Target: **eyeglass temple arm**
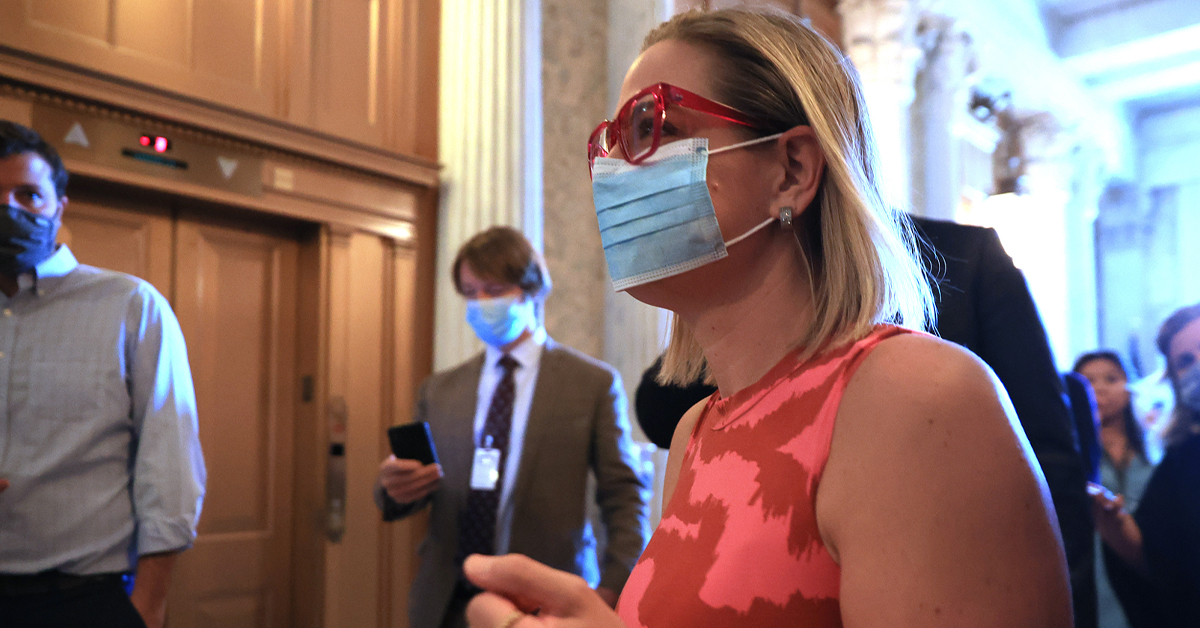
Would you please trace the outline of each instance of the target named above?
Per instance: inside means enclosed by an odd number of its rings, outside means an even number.
[[[681,105],[687,108],[703,112],[718,117],[727,121],[751,127],[757,126],[745,114],[733,108],[711,100],[706,99],[682,90],[670,90],[668,102]]]

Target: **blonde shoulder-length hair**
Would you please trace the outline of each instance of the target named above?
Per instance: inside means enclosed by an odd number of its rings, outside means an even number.
[[[805,347],[804,360],[826,349],[865,337],[877,323],[892,323],[921,330],[932,323],[934,308],[930,290],[917,256],[911,221],[884,201],[877,179],[878,159],[861,89],[854,68],[841,52],[806,23],[782,12],[741,9],[684,12],[649,33],[642,50],[667,39],[684,42],[710,51],[718,61],[711,77],[717,99],[759,121],[762,136],[804,125],[811,127],[825,156],[826,166],[817,196],[794,225],[813,290],[814,321],[798,345]],[[704,355],[690,328],[675,316],[660,380],[686,384],[706,374]]]

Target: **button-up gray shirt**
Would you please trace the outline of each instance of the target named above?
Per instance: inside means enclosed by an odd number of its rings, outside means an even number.
[[[19,280],[20,289],[11,299],[0,293],[0,476],[12,483],[0,496],[0,573],[19,574],[59,569],[76,575],[130,570],[138,555],[182,549],[191,545],[202,503],[206,474],[199,442],[194,390],[181,329],[166,299],[146,282],[125,274],[79,264],[65,245]]]

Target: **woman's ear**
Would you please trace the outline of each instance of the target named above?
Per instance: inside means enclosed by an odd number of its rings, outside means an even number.
[[[783,176],[778,188],[772,211],[777,216],[780,209],[784,207],[791,207],[794,216],[801,214],[812,203],[821,185],[825,164],[825,156],[812,128],[806,125],[801,125],[784,132],[779,139],[780,157],[783,164]]]

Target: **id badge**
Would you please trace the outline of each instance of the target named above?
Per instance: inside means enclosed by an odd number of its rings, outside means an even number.
[[[500,452],[498,449],[477,447],[475,451],[470,484],[472,490],[495,490],[499,477]]]

